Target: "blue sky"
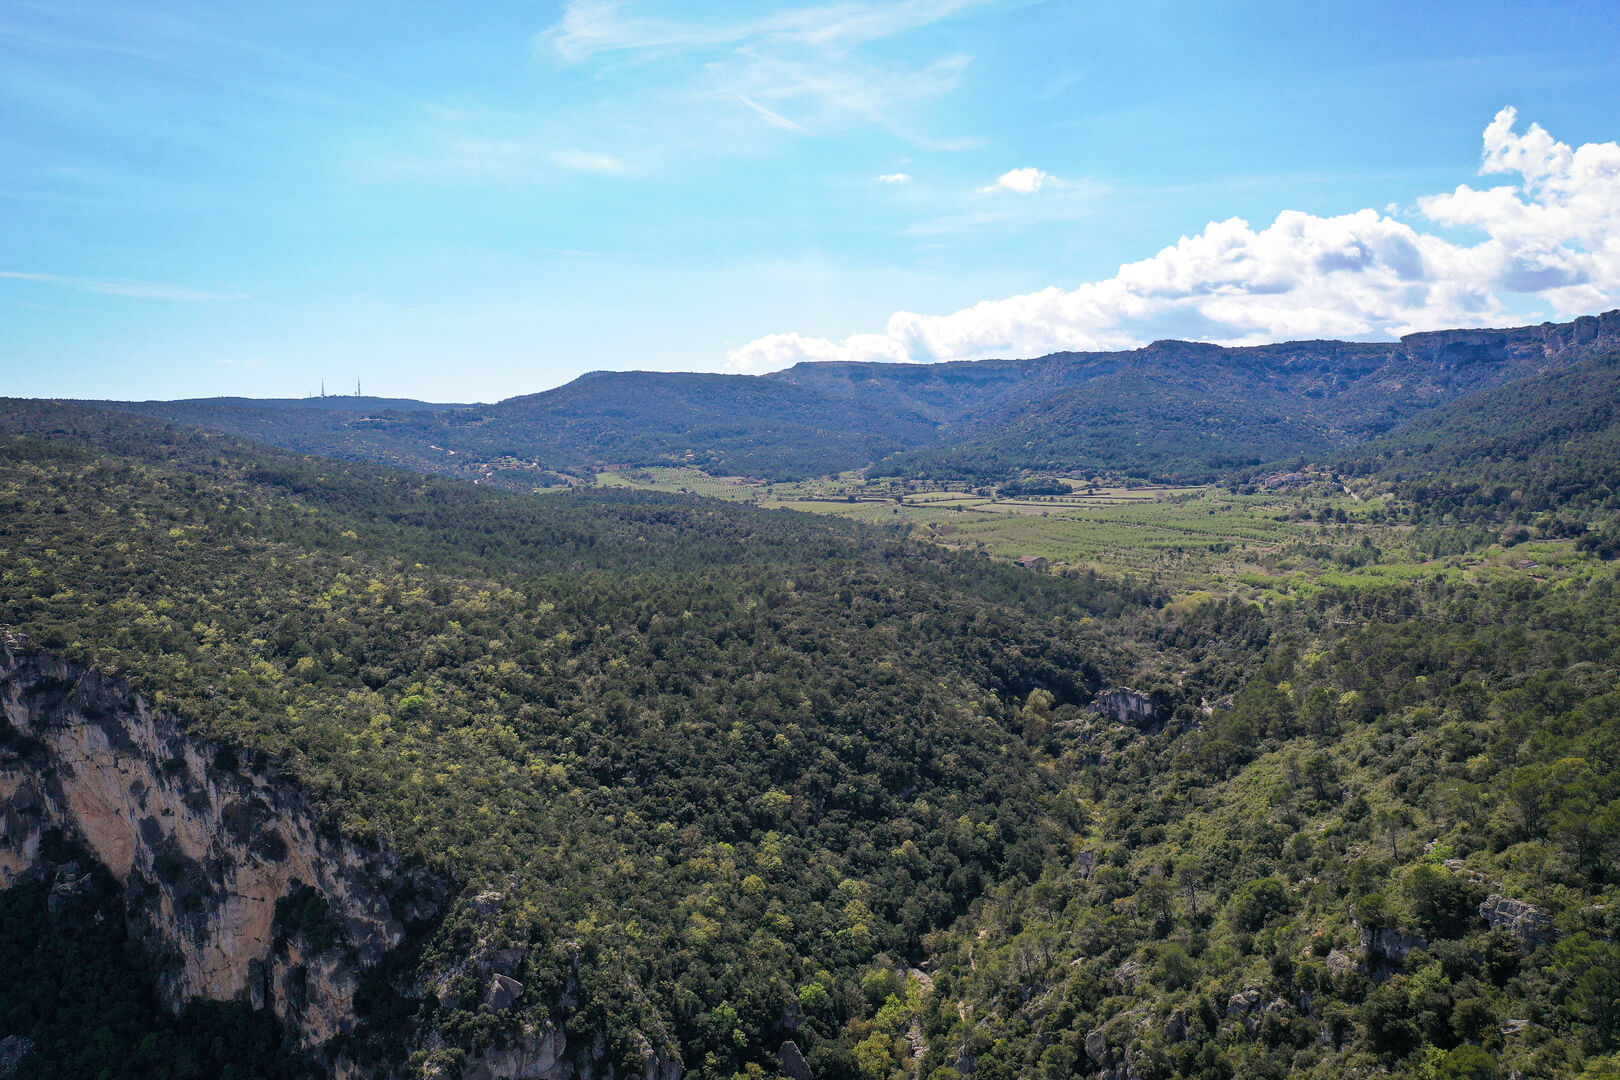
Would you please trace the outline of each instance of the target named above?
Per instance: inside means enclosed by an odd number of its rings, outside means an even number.
[[[1312,336],[1382,337],[1417,327],[1553,317],[1620,305],[1620,8],[1611,3],[1116,4],[914,0],[731,6],[648,2],[487,5],[7,3],[0,5],[0,394],[91,397],[298,396],[320,385],[445,400],[490,400],[554,386],[590,369],[638,368],[761,371],[805,358],[941,359],[1123,345],[1171,335],[1233,341]]]

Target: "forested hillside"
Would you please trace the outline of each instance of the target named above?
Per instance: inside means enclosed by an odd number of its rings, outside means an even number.
[[[1260,663],[1231,701],[1193,733],[1143,736],[1095,724],[1076,731],[1063,749],[1075,826],[1068,859],[1048,863],[1037,880],[1000,889],[942,942],[931,991],[909,1013],[926,1039],[919,1075],[1062,1076],[1078,1073],[1165,1077],[1416,1075],[1446,1077],[1613,1075],[1620,1027],[1620,950],[1614,945],[1620,832],[1616,752],[1620,585],[1612,568],[1595,569],[1561,587],[1457,588],[1434,580],[1377,592],[1323,592],[1286,611],[1258,613],[1213,601],[1163,620],[1167,640],[1223,635],[1238,620],[1263,637]],[[865,1052],[898,1061],[892,1027]]]
[[[518,1028],[527,1014],[563,1018],[583,1048],[605,1039],[614,1059],[651,1046],[691,1068],[726,1075],[796,1034],[812,1060],[835,1072],[849,1048],[845,991],[880,954],[921,961],[923,937],[948,925],[991,882],[1038,870],[1060,839],[1043,806],[1055,783],[1021,735],[1020,703],[1038,686],[1074,706],[1097,689],[1117,652],[1093,621],[1151,598],[1123,587],[1031,575],[823,520],[691,500],[626,496],[533,500],[441,480],[262,451],[222,438],[69,407],[10,403],[0,453],[0,622],[53,649],[121,674],[214,737],[277,756],[342,829],[363,837],[384,829],[402,850],[481,889],[507,893],[497,932],[530,948],[520,1009],[500,1016],[417,999],[376,1018],[378,1046],[393,1045],[404,1023],[471,1048]],[[479,916],[458,907],[435,941],[444,964]]]
[[[971,481],[1034,472],[1081,470],[1088,474],[1111,474],[1174,481],[1202,481],[1295,454],[1320,454],[1385,429],[1406,411],[1387,406],[1364,415],[1352,402],[1299,393],[1299,386],[1279,388],[1216,348],[1177,343],[1155,345],[1134,359],[1077,387],[1065,386],[1004,405],[962,423],[958,442],[894,455],[870,469],[871,475]],[[1381,358],[1386,349],[1363,347],[1355,351]]]
[[[1292,454],[1317,455],[1372,439],[1444,403],[1612,348],[1620,341],[1620,310],[1567,323],[1502,330],[1459,330],[1409,335],[1396,343],[1307,341],[1234,348],[1174,340],[1112,353],[1059,353],[1035,359],[926,364],[808,363],[762,376],[643,372],[595,372],[552,390],[467,409],[382,402],[360,412],[328,404],[254,403],[231,399],[117,404],[120,409],[229,432],[305,452],[459,475],[527,491],[594,476],[604,466],[692,465],[713,474],[789,480],[870,468],[873,475],[994,482],[1027,471],[1083,469],[1169,481],[1203,481]]]
[[[1620,955],[1612,941],[1619,860],[1620,575],[1601,550],[1546,532],[1532,561],[1502,552],[1492,530],[1444,527],[1420,498],[1274,543],[1274,575],[1236,592],[1165,592],[1140,578],[1034,572],[838,520],[690,497],[604,492],[526,497],[432,476],[291,454],[223,436],[75,406],[11,401],[0,406],[0,628],[121,677],[206,735],[298,781],[335,832],[396,848],[454,884],[455,902],[365,985],[358,1029],[328,1049],[371,1068],[444,1078],[557,1024],[575,1061],[617,1076],[674,1067],[688,1075],[949,1080],[959,1077],[1609,1076],[1620,1044]],[[275,1034],[241,1005],[178,1030],[154,1010],[138,969],[124,988],[91,999],[63,982],[59,1009],[0,994],[0,1023],[37,1043],[22,1076],[158,1071],[157,1047],[191,1063],[171,1075],[207,1075],[216,1047],[261,1046],[260,1076],[321,1065],[274,1054]],[[8,894],[8,962],[70,953],[71,924],[36,891]],[[1613,374],[1604,360],[1498,405],[1475,426],[1493,438]],[[1571,432],[1600,430],[1596,415],[1562,426],[1538,478],[1555,497],[1596,460]],[[471,957],[514,956],[515,996],[490,998]],[[286,912],[303,933],[330,934],[320,896],[297,893]],[[1288,577],[1316,563],[1387,571],[1352,579]]]
[[[1336,457],[1337,468],[1353,475],[1374,476],[1396,483],[1432,519],[1444,517],[1498,523],[1529,522],[1541,514],[1600,519],[1620,506],[1620,352],[1611,352],[1573,366],[1554,370],[1446,406],[1393,435]]]

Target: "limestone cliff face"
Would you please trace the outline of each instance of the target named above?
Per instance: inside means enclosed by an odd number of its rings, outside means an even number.
[[[312,1052],[354,1026],[354,997],[363,972],[404,940],[406,922],[430,917],[448,901],[447,885],[389,852],[323,834],[299,789],[270,771],[242,767],[232,754],[186,732],[179,720],[111,678],[0,636],[0,889],[36,871],[44,832],[59,828],[100,860],[123,886],[126,917],[132,933],[159,959],[160,994],[176,1010],[193,996],[273,1008],[295,1048]]]
[[[1506,359],[1523,358],[1531,360],[1574,360],[1620,344],[1620,310],[1612,310],[1599,315],[1583,316],[1566,323],[1550,323],[1507,329],[1481,329],[1449,330],[1411,334],[1401,337],[1402,346],[1409,355],[1425,362],[1449,363],[1475,361],[1498,363]]]

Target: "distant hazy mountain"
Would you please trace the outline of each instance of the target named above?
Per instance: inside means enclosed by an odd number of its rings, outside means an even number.
[[[1620,310],[1560,324],[1413,334],[1389,343],[1313,341],[1235,348],[1170,340],[1115,353],[1060,353],[1035,359],[929,364],[808,363],[765,376],[638,372],[592,373],[554,390],[476,407],[342,397],[269,401],[222,399],[118,404],[122,409],[243,435],[301,451],[527,484],[546,471],[580,473],[602,465],[690,464],[712,472],[782,480],[870,467],[875,473],[984,479],[1035,469],[1115,470],[1164,479],[1196,479],[1294,454],[1322,454],[1361,443],[1448,402],[1585,358],[1620,344]]]
[[[451,404],[427,402],[409,398],[389,398],[355,395],[322,395],[302,398],[265,398],[223,397],[188,399],[188,403],[200,407],[218,406],[287,409],[325,410],[362,413],[380,411],[428,411],[433,412],[473,407],[466,403]]]

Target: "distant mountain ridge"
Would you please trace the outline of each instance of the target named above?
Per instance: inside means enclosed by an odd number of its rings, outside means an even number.
[[[303,398],[251,398],[232,396],[192,399],[186,399],[187,403],[202,407],[211,406],[325,410],[345,412],[397,411],[426,411],[433,412],[478,407],[471,403],[433,403],[409,398],[388,398],[359,395],[322,394]]]
[[[1585,359],[1620,344],[1620,310],[1559,323],[1503,329],[1457,329],[1407,335],[1396,342],[1305,341],[1241,347],[1163,340],[1135,350],[931,364],[811,362],[762,376],[651,372],[593,372],[557,389],[470,407],[358,398],[107,403],[124,410],[238,434],[304,452],[379,462],[524,486],[555,473],[587,474],[602,466],[685,464],[714,473],[787,480],[860,468],[880,474],[975,480],[1052,469],[1123,472],[1163,480],[1199,480],[1286,456],[1323,454],[1362,443],[1452,400]],[[336,404],[370,400],[365,408]]]

